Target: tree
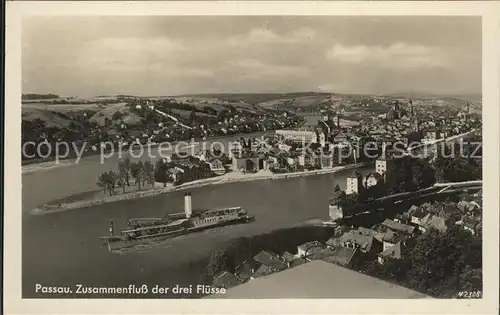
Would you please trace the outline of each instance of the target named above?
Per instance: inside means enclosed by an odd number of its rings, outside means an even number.
[[[463,271],[459,278],[460,291],[464,291],[471,292],[478,291],[482,291],[482,285],[483,281],[482,276],[482,269],[472,269],[471,267],[467,266]]]
[[[120,172],[117,177],[117,179],[116,183],[118,187],[122,188],[124,194],[127,186],[127,181],[125,173]]]
[[[225,249],[220,249],[212,254],[210,257],[206,270],[207,275],[211,278],[217,274],[222,271],[230,271],[229,264],[229,255],[227,250]]]
[[[111,118],[113,121],[117,121],[123,118],[123,113],[119,111],[117,111],[114,113],[113,114]]]
[[[124,160],[119,162],[118,165],[119,171],[121,175],[122,173],[125,179],[127,187],[128,186],[130,186],[129,177],[130,179],[131,165],[131,161],[129,157],[126,157]]]
[[[104,192],[104,193],[108,192],[110,196],[114,194],[114,189],[116,185],[116,182],[118,177],[116,173],[112,171],[108,171],[110,172],[105,172],[100,175],[98,179],[97,185],[102,188],[103,188]]]
[[[411,263],[412,265],[409,274],[410,282],[415,288],[426,291],[432,288],[437,287],[451,277],[453,278],[448,284],[456,283],[465,268],[466,268],[469,255],[471,255],[470,246],[473,237],[469,233],[458,227],[452,227],[445,233],[441,233],[436,230],[432,230],[422,235],[418,240],[412,252]]]
[[[164,183],[164,188],[169,180],[169,176],[167,174],[168,168],[168,164],[163,162],[163,160],[158,160],[156,164],[155,170],[154,173],[154,180],[157,182]]]
[[[138,189],[140,190],[141,188],[141,184],[143,180],[144,176],[143,164],[142,161],[138,161],[140,162],[132,163],[131,166],[131,174],[132,176],[135,180],[136,185],[138,185]]]
[[[411,142],[418,143],[416,142],[420,143],[422,138],[424,136],[422,131],[412,131],[414,132],[410,132],[407,136],[409,145],[410,144],[413,143]]]
[[[143,165],[144,172],[146,180],[151,184],[153,185],[154,183],[154,167],[150,161],[145,161]]]
[[[104,172],[99,175],[97,185],[101,188],[102,188],[105,194],[107,191],[108,186],[107,183],[107,172]]]
[[[190,123],[192,124],[196,124],[197,118],[196,113],[194,108],[193,108],[190,114],[189,119]]]
[[[107,181],[108,189],[110,196],[114,194],[117,180],[119,178],[118,174],[113,171],[109,171],[107,177]]]

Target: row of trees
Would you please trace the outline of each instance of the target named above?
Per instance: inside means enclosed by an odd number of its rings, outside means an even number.
[[[104,193],[108,192],[110,196],[116,193],[115,188],[121,188],[123,193],[126,193],[127,187],[131,187],[131,180],[133,180],[134,189],[139,190],[148,184],[154,185],[154,168],[150,161],[142,162],[143,161],[131,162],[130,158],[126,158],[118,163],[118,172],[111,170],[103,173],[99,175],[97,185],[103,189]]]
[[[449,182],[454,182],[474,180],[478,180],[482,178],[482,140],[480,136],[474,136],[467,139],[462,143],[456,143],[451,146],[446,146],[442,156],[438,156],[434,164],[435,168],[439,173],[442,181]]]

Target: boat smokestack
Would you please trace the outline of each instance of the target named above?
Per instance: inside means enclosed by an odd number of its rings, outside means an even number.
[[[184,207],[186,218],[190,218],[192,214],[192,203],[191,194],[189,193],[185,193],[184,200]]]

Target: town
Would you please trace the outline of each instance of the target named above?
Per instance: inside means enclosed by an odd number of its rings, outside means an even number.
[[[303,174],[320,170],[332,170],[340,166],[371,165],[372,170],[364,175],[355,170],[347,177],[344,191],[338,185],[332,188],[332,196],[325,211],[329,213],[331,221],[325,221],[317,227],[330,231],[320,238],[296,244],[292,236],[281,253],[262,246],[251,258],[237,259],[224,250],[213,254],[207,270],[208,283],[215,287],[228,289],[246,282],[314,261],[322,261],[402,285],[435,297],[453,297],[459,289],[481,292],[482,192],[481,135],[475,130],[481,130],[481,117],[472,113],[469,101],[457,110],[449,107],[415,106],[410,97],[407,101],[391,100],[385,104],[389,111],[362,123],[342,125],[344,111],[332,102],[318,108],[313,120],[306,114],[303,119],[294,118],[295,126],[276,130],[273,135],[265,138],[240,138],[225,152],[218,150],[199,151],[193,155],[176,153],[158,160],[154,166],[148,161],[131,162],[128,158],[119,163],[117,172],[109,171],[100,175],[98,185],[111,195],[120,194],[115,188],[121,188],[123,193],[143,189],[163,188],[235,173],[245,176],[256,174]],[[249,253],[257,250],[236,240],[236,245]],[[288,117],[299,117],[300,111],[292,113],[286,111]],[[404,154],[397,156],[398,144]],[[433,255],[423,249],[432,248]],[[461,151],[461,155],[449,155]],[[443,256],[431,256],[442,252]],[[372,145],[368,151],[365,146]]]
[[[481,292],[481,258],[482,218],[481,155],[472,157],[473,148],[467,146],[465,156],[446,158],[435,147],[428,150],[425,155],[416,157],[403,156],[398,159],[391,155],[392,150],[385,148],[398,141],[408,143],[407,133],[420,133],[420,142],[426,144],[463,134],[480,127],[480,118],[470,115],[469,104],[457,113],[445,114],[446,110],[441,111],[438,119],[426,118],[426,123],[418,124],[419,118],[410,119],[405,115],[398,114],[399,102],[388,113],[394,116],[389,120],[384,116],[386,129],[375,127],[350,128],[351,139],[360,140],[358,134],[367,133],[382,143],[382,149],[374,164],[374,171],[365,176],[355,172],[347,178],[346,190],[342,191],[338,185],[334,189],[329,208],[332,229],[331,237],[321,240],[315,239],[297,245],[293,251],[274,252],[265,248],[252,257],[216,273],[219,266],[216,261],[208,267],[213,279],[213,284],[227,288],[313,261],[321,261],[337,265],[399,284],[436,297],[456,297],[456,293],[460,288],[475,292]],[[421,198],[414,198],[399,205],[394,201],[382,207],[383,214],[377,218],[378,222],[362,217],[358,219],[347,210],[363,204],[373,208],[372,200],[392,195],[431,189],[437,185],[440,193],[452,186],[454,181],[461,183],[473,182],[469,185],[463,185],[438,199],[429,192]],[[462,143],[479,145],[480,141],[477,135],[468,135]],[[336,124],[328,125],[324,120],[319,122],[319,129],[335,128]],[[301,166],[300,162],[287,160],[286,167]],[[295,135],[298,131],[277,131],[277,134]],[[453,142],[444,145],[445,151],[460,144]],[[344,143],[336,140],[334,144],[353,145],[343,138]],[[406,109],[413,112],[411,99]],[[294,247],[291,240],[285,247]],[[353,218],[345,218],[346,213]],[[323,134],[316,138],[324,139]],[[442,257],[435,253],[443,253]]]
[[[243,246],[248,253],[257,252],[250,258],[236,259],[225,251],[214,253],[207,268],[207,283],[213,287],[228,289],[246,282],[314,261],[322,261],[386,280],[435,297],[451,296],[460,288],[480,292],[481,276],[482,201],[481,116],[474,112],[481,104],[458,100],[458,105],[443,104],[430,99],[363,97],[343,97],[319,94],[314,96],[316,104],[301,107],[301,95],[275,103],[261,114],[235,108],[226,101],[219,101],[225,109],[216,115],[200,114],[198,107],[193,107],[186,120],[176,114],[185,103],[178,103],[172,99],[154,100],[120,96],[114,102],[127,101],[125,114],[116,111],[111,119],[105,117],[100,125],[83,112],[77,112],[78,128],[89,127],[87,135],[96,150],[106,139],[126,149],[135,145],[159,145],[163,142],[197,139],[192,152],[173,152],[155,161],[131,160],[128,156],[118,162],[117,169],[104,172],[98,176],[97,184],[102,190],[100,198],[143,191],[168,189],[215,178],[244,178],[302,175],[353,168],[352,175],[347,177],[343,191],[338,184],[332,188],[332,195],[325,210],[331,219],[316,226],[329,231],[320,238],[309,237],[303,244],[291,237],[282,252],[263,247],[258,249],[239,243],[233,247]],[[203,141],[218,136],[243,134],[247,132],[268,132],[248,137],[236,137],[225,148],[199,149]],[[43,124],[37,120],[27,123],[39,142],[69,136],[33,128],[33,123]],[[433,252],[446,252],[446,258],[436,262],[422,250],[433,246]],[[140,124],[130,128],[123,116],[141,116]],[[368,166],[373,169],[363,175],[355,169],[360,166]],[[418,278],[429,270],[429,276]]]
[[[13,219],[22,218],[22,261],[15,264],[22,267],[21,298],[186,299],[249,299],[247,304],[268,313],[318,312],[351,312],[359,306],[366,306],[364,311],[396,312],[390,301],[404,299],[406,305],[429,306],[422,299],[479,299],[475,301],[457,301],[466,307],[493,306],[491,256],[496,256],[495,237],[495,206],[496,146],[493,98],[497,78],[485,70],[494,50],[481,48],[481,42],[492,43],[479,14],[421,15],[369,15],[372,5],[359,17],[347,12],[326,13],[329,6],[316,5],[317,14],[247,15],[239,3],[232,13],[223,9],[215,16],[160,14],[33,17],[22,19],[22,36],[11,58],[21,56],[21,79],[7,91],[20,94],[16,102],[21,114],[21,142],[7,141],[21,148],[22,201],[13,192],[5,195],[23,207]],[[267,308],[259,299],[275,300],[276,306]],[[188,304],[180,303],[182,313],[192,311]],[[75,293],[75,283],[89,290]],[[309,303],[286,303],[285,299],[303,300]],[[483,136],[488,143],[483,160]],[[342,303],[342,299],[353,299],[354,303]],[[373,307],[367,301],[381,301]]]

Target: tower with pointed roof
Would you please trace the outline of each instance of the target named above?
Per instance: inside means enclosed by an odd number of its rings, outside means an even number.
[[[410,111],[410,117],[413,117],[414,113],[413,102],[412,103],[412,98],[410,97],[408,102]]]

